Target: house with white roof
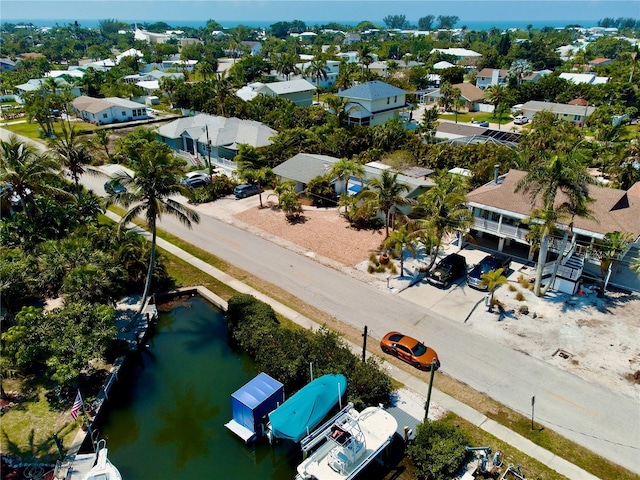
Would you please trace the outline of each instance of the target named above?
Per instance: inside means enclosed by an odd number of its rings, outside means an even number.
[[[406,100],[406,91],[397,87],[376,80],[357,85],[348,89],[338,92],[337,96],[348,100],[345,110],[347,114],[347,124],[355,124],[371,126],[380,125],[399,114],[408,107]]]
[[[607,83],[610,77],[600,77],[594,74],[590,73],[570,73],[566,72],[560,74],[559,77],[568,81],[575,84],[589,84],[594,85]]]
[[[557,118],[561,120],[570,121],[579,125],[582,125],[586,117],[592,114],[596,109],[596,107],[590,106],[574,105],[558,103],[538,101],[529,101],[522,105],[521,109],[523,113],[522,114],[531,120],[536,113],[543,111],[551,112]]]
[[[287,81],[267,83],[257,82],[252,83],[242,88],[236,92],[236,95],[246,101],[250,101],[258,95],[277,96],[293,101],[297,106],[310,106],[313,102],[313,97],[316,87],[308,81],[304,79],[295,79]]]
[[[134,31],[134,40],[144,41],[150,43],[165,43],[172,38],[172,35],[164,33],[156,33],[147,31],[136,27]]]
[[[158,140],[168,145],[174,150],[195,164],[206,164],[208,157],[214,162],[227,167],[236,168],[232,160],[237,155],[240,144],[246,144],[257,148],[272,144],[271,140],[278,132],[262,123],[256,121],[201,114],[193,116],[181,118],[158,128],[156,132]]]
[[[74,99],[72,104],[77,116],[85,121],[98,125],[103,125],[124,122],[143,120],[150,118],[144,105],[128,100],[116,97],[102,98],[96,98],[85,96],[81,96]]]
[[[477,59],[483,56],[479,53],[469,49],[461,48],[433,48],[430,53],[440,52],[441,53],[452,56],[457,57],[457,63],[465,59]]]
[[[433,65],[433,69],[437,70],[441,70],[449,68],[456,66],[455,65],[449,62],[443,60],[443,61],[438,62]]]

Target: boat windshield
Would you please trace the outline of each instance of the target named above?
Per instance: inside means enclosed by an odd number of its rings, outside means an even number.
[[[427,347],[421,343],[417,343],[417,344],[414,348],[413,346],[412,352],[415,357],[419,357],[423,355],[427,352]]]

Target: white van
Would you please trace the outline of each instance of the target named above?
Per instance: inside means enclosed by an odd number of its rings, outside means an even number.
[[[529,118],[523,115],[519,115],[515,117],[513,123],[518,125],[522,125],[527,123],[529,122]]]

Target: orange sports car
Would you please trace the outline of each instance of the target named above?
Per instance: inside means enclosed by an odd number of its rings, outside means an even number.
[[[431,348],[426,346],[415,339],[397,332],[390,332],[382,338],[380,344],[381,348],[384,353],[391,354],[421,370],[425,370],[430,371],[434,363],[436,371],[440,366],[437,353]]]

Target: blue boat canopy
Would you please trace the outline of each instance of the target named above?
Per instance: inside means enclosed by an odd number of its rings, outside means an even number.
[[[329,374],[320,377],[307,385],[297,392],[274,411],[269,414],[273,436],[298,442],[319,423],[338,402],[346,390],[346,376],[339,374]]]
[[[261,373],[248,383],[231,395],[233,419],[224,425],[246,442],[250,442],[262,433],[262,419],[284,401],[284,385],[265,373]]]

